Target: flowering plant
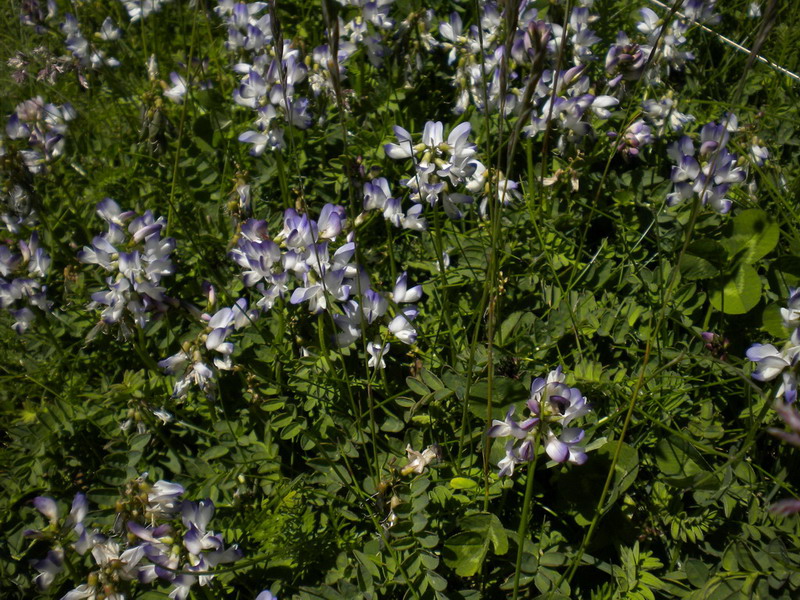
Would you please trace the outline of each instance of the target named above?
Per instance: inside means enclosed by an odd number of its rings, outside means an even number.
[[[565,377],[560,366],[548,374],[547,379],[537,378],[531,384],[530,397],[526,404],[529,413],[527,418],[520,422],[513,420],[515,406],[510,407],[503,421],[494,420],[487,433],[489,437],[510,437],[505,447],[506,456],[499,463],[501,477],[513,474],[515,464],[534,461],[537,443],[543,443],[548,456],[557,463],[569,462],[580,465],[586,462],[587,456],[583,448],[578,445],[584,438],[585,432],[580,427],[569,426],[572,421],[587,414],[591,409],[585,398],[578,389],[564,384]]]

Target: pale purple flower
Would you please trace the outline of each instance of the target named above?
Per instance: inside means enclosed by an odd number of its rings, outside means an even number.
[[[402,342],[406,344],[412,344],[416,341],[417,333],[411,324],[418,314],[419,311],[413,307],[409,307],[401,310],[388,325],[389,331]]]
[[[187,91],[187,84],[184,78],[176,72],[171,72],[170,75],[172,86],[164,91],[164,95],[172,101],[178,104],[182,104],[185,95]]]
[[[397,303],[411,303],[419,301],[422,296],[422,286],[419,285],[408,288],[408,279],[407,274],[405,271],[397,277],[394,289],[392,293],[392,299]]]
[[[368,367],[373,368],[385,369],[385,363],[384,358],[388,353],[390,349],[390,343],[380,344],[382,343],[368,342],[367,345],[367,351],[370,357],[368,361]]]
[[[45,558],[37,561],[32,561],[32,565],[39,573],[34,577],[34,581],[40,590],[45,590],[51,585],[55,578],[61,571],[63,567],[63,563],[64,553],[62,549],[58,548],[49,551]]]
[[[586,462],[587,456],[584,449],[579,444],[584,438],[584,432],[581,428],[569,426],[573,420],[580,418],[591,410],[585,398],[578,389],[566,386],[564,376],[560,367],[549,373],[546,379],[538,378],[533,381],[531,387],[531,395],[526,404],[529,414],[524,421],[518,422],[513,419],[515,406],[510,407],[503,421],[494,420],[486,435],[490,437],[507,437],[512,438],[506,443],[505,456],[500,462],[501,476],[513,474],[514,464],[532,461],[535,455],[534,446],[537,442],[543,444],[546,454],[557,463],[569,462],[580,465]],[[561,430],[557,434],[554,430],[555,426]]]

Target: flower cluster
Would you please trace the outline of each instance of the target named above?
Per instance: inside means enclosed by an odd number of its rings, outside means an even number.
[[[161,231],[165,225],[164,217],[156,218],[149,209],[139,217],[132,211],[123,211],[113,199],[107,198],[97,204],[97,212],[108,225],[108,231],[94,238],[91,247],[86,247],[78,253],[78,260],[84,264],[97,264],[111,274],[105,279],[110,289],[93,293],[91,307],[104,306],[101,316],[101,325],[120,323],[125,334],[128,330],[127,315],[137,327],[144,328],[150,320],[150,313],[162,313],[167,310],[169,301],[161,284],[162,276],[174,274],[174,266],[169,256],[175,247],[175,239],[161,237]]]
[[[81,25],[76,16],[70,13],[65,13],[63,21],[56,24],[58,13],[56,2],[52,0],[47,0],[47,12],[43,10],[39,0],[29,0],[24,6],[21,17],[21,23],[33,27],[37,34],[54,34],[57,30],[63,37],[63,43],[69,55],[56,60],[47,71],[47,76],[53,81],[67,66],[67,61],[78,73],[79,80],[84,87],[88,87],[88,83],[82,72],[85,68],[98,69],[104,66],[116,67],[121,64],[117,59],[106,55],[105,51],[96,45],[95,40],[105,43],[116,41],[121,37],[121,31],[110,17],[106,17],[99,29],[87,38],[81,31]],[[147,0],[147,4],[157,3],[161,0]]]
[[[59,156],[63,153],[68,121],[76,117],[75,109],[68,103],[59,106],[45,102],[41,97],[37,96],[18,105],[6,124],[6,135],[11,140],[24,140],[28,147],[18,150],[24,164],[30,172],[35,174],[43,172],[45,163]],[[0,157],[7,152],[0,138]]]
[[[800,447],[800,414],[796,408],[799,359],[800,355],[800,288],[790,288],[789,292],[788,305],[780,310],[784,326],[794,329],[789,339],[779,351],[773,344],[753,344],[746,352],[747,359],[756,363],[756,369],[751,375],[753,379],[763,382],[773,381],[781,375],[781,382],[775,393],[774,409],[789,428],[789,432],[771,427],[769,433],[790,444]],[[789,498],[777,502],[770,508],[771,512],[782,515],[787,515],[800,512],[800,500]]]
[[[39,46],[28,52],[19,50],[7,61],[7,65],[13,69],[11,77],[14,82],[20,84],[30,81],[45,81],[54,86],[59,77],[71,67],[72,61],[71,57],[54,55],[46,46]]]
[[[745,169],[739,165],[739,157],[726,149],[730,134],[738,129],[736,116],[728,114],[722,123],[711,122],[703,126],[700,133],[700,147],[698,152],[691,138],[685,135],[669,147],[668,154],[675,164],[672,169],[671,178],[674,184],[674,191],[668,195],[668,204],[673,205],[697,196],[704,205],[708,204],[719,213],[728,213],[733,203],[726,196],[732,184],[744,182],[746,175]]]
[[[20,5],[20,22],[26,26],[33,27],[37,34],[46,32],[46,22],[56,16],[57,12],[56,0],[29,0]]]
[[[79,22],[72,14],[66,13],[65,19],[60,28],[62,33],[66,36],[65,43],[67,49],[82,67],[97,69],[103,66],[116,67],[120,64],[118,60],[112,57],[108,57],[103,50],[96,47],[81,33]],[[115,25],[110,17],[106,17],[95,37],[104,41],[113,41],[119,39],[121,32]]]
[[[31,196],[23,186],[17,184],[10,187],[7,193],[0,195],[0,203],[5,211],[0,216],[0,220],[2,224],[11,234],[20,235],[23,229],[31,229],[35,228],[38,222],[37,214],[32,205]]]
[[[341,83],[347,76],[347,61],[362,47],[372,65],[379,67],[389,52],[384,43],[384,36],[394,29],[396,23],[388,15],[394,0],[336,0],[345,7],[352,7],[356,12],[350,10],[351,17],[347,22],[339,15],[337,25],[331,30],[325,32],[329,42],[314,48],[311,55],[309,75],[309,84],[316,98],[322,95],[333,97],[345,93]],[[337,48],[336,56],[332,56],[331,47]]]
[[[50,542],[53,547],[44,558],[31,564],[39,572],[34,579],[40,589],[47,589],[62,571],[66,550],[73,550],[80,556],[91,555],[93,562],[85,581],[64,595],[61,600],[78,600],[104,597],[122,600],[138,586],[166,584],[171,586],[170,597],[177,600],[185,600],[194,584],[207,585],[214,576],[211,572],[218,564],[233,562],[242,557],[236,545],[226,548],[221,535],[210,530],[208,526],[216,508],[209,499],[197,503],[179,499],[185,490],[178,484],[162,480],[152,484],[141,478],[130,482],[115,508],[117,514],[114,529],[108,535],[86,522],[90,507],[86,496],[80,493],[75,496],[69,513],[62,521],[55,499],[37,496],[33,502],[36,509],[49,520],[44,529],[26,531],[26,536]]]
[[[516,464],[534,461],[537,443],[543,443],[548,456],[557,463],[571,462],[579,465],[586,462],[587,456],[584,449],[578,445],[583,439],[585,434],[582,428],[568,426],[576,419],[588,413],[591,409],[585,398],[577,388],[570,387],[564,383],[565,379],[562,369],[559,367],[549,373],[546,379],[538,378],[533,381],[531,387],[531,395],[526,404],[529,414],[523,421],[518,422],[513,419],[515,408],[512,404],[503,421],[495,420],[488,431],[488,437],[509,437],[505,450],[506,456],[499,462],[500,476],[512,475]],[[553,428],[557,426],[560,430],[557,436]]]
[[[165,4],[171,2],[171,0],[120,0],[127,11],[132,23],[148,17],[152,14],[160,11]]]
[[[49,256],[39,243],[38,235],[35,231],[27,242],[20,240],[17,244],[19,255],[6,245],[0,245],[0,308],[7,309],[15,321],[12,327],[18,334],[24,333],[36,317],[31,307],[47,311],[50,305],[46,299],[46,287],[41,282],[48,270],[51,260]]]
[[[587,74],[589,64],[603,60],[595,47],[602,41],[591,27],[598,17],[591,12],[591,1],[580,2],[572,8],[565,31],[563,25],[545,20],[531,2],[523,1],[513,7],[517,14],[511,19],[493,2],[483,3],[478,22],[467,29],[456,12],[439,24],[440,47],[448,53],[448,63],[457,65],[454,80],[456,94],[455,111],[461,114],[471,105],[481,111],[498,112],[501,108],[506,116],[516,115],[525,120],[523,132],[530,137],[550,129],[560,131],[556,149],[563,153],[568,144],[576,144],[593,134],[594,120],[607,120],[622,96],[630,91],[623,83],[646,79],[652,83],[660,83],[659,69],[678,70],[695,57],[688,49],[687,32],[693,22],[714,23],[718,18],[714,12],[714,2],[685,0],[681,12],[668,24],[649,8],[642,9],[636,27],[640,36],[630,36],[621,30],[614,43],[607,47],[604,63],[605,81],[592,82]],[[652,126],[662,131],[666,122],[675,132],[693,118],[675,110],[671,99],[648,100],[644,116],[647,122],[637,121],[621,134],[618,149],[627,157],[639,155],[640,149],[654,141]],[[511,21],[516,27],[508,56],[502,30]],[[559,69],[561,52],[575,66]],[[653,54],[657,41],[659,52]]]
[[[283,124],[287,123],[304,130],[311,125],[312,117],[308,110],[308,99],[295,95],[295,87],[306,79],[307,69],[298,50],[289,42],[282,39],[279,32],[273,30],[273,22],[269,13],[259,16],[267,7],[267,3],[257,2],[249,4],[222,1],[216,11],[225,18],[228,31],[228,48],[235,51],[242,50],[249,54],[248,62],[237,63],[234,67],[235,72],[244,75],[238,87],[234,90],[233,97],[236,104],[254,110],[256,114],[255,128],[239,135],[239,141],[253,145],[249,153],[255,156],[262,154],[265,149],[283,149],[285,145]]]
[[[673,133],[683,130],[687,124],[695,120],[694,116],[682,113],[678,110],[676,101],[670,96],[666,96],[657,100],[653,98],[647,99],[642,102],[642,111],[645,119],[656,131],[660,135],[664,133],[668,127]]]
[[[392,31],[395,26],[394,20],[389,17],[389,12],[395,0],[337,0],[341,5],[354,7],[359,10],[354,17],[346,22],[340,18],[339,29],[344,37],[352,44],[355,50],[359,44],[364,46],[367,55],[370,62],[377,67],[381,65],[388,52],[387,48],[383,44],[383,38],[381,34]]]
[[[532,112],[530,123],[523,128],[523,132],[531,137],[545,131],[549,127],[561,133],[557,143],[557,149],[563,153],[568,144],[577,144],[592,134],[594,130],[592,119],[606,120],[611,116],[611,109],[619,104],[619,99],[609,95],[596,95],[589,93],[591,82],[584,72],[586,67],[578,66],[559,73],[545,71],[534,95],[538,108]]]
[[[606,57],[606,72],[612,78],[609,82],[609,87],[614,87],[622,80],[635,81],[645,76],[651,83],[658,83],[660,79],[659,66],[663,66],[667,76],[672,71],[681,71],[689,61],[694,60],[695,56],[688,48],[687,32],[694,23],[700,23],[713,25],[719,21],[719,16],[714,11],[715,0],[684,0],[681,11],[668,23],[649,8],[639,9],[640,19],[636,24],[636,28],[644,37],[643,43],[635,43],[623,32],[619,33],[616,44],[612,45]],[[652,54],[658,43],[658,55]],[[644,73],[649,64],[649,72]]]
[[[396,305],[414,303],[422,297],[421,286],[409,287],[406,273],[400,274],[390,297],[374,290],[368,274],[353,261],[356,249],[353,233],[347,235],[337,248],[330,245],[343,234],[346,219],[342,206],[325,204],[317,221],[290,208],[285,211],[282,230],[272,240],[269,236],[266,221],[251,219],[243,224],[237,246],[229,255],[243,270],[245,286],[256,288],[261,296],[256,305],[264,311],[270,310],[278,299],[289,295],[290,304],[307,304],[311,313],[331,312],[335,323],[340,330],[336,337],[339,346],[348,346],[360,338],[363,325],[370,325],[389,314],[390,298]],[[397,310],[387,325],[388,331],[401,341],[410,344],[416,340],[416,332],[411,323],[418,314],[416,307],[412,306]],[[372,343],[368,348],[371,366],[383,366],[382,358],[388,350],[388,344]]]
[[[752,374],[753,379],[764,382],[772,381],[781,375],[782,381],[776,392],[776,398],[783,398],[786,403],[793,403],[797,398],[797,367],[800,354],[800,288],[790,288],[788,307],[780,309],[784,325],[788,328],[793,328],[793,333],[780,351],[774,345],[754,343],[747,351],[746,355],[749,360],[757,363],[756,369]]]
[[[515,33],[510,56],[506,56],[506,48],[503,41],[502,26],[507,20],[495,2],[483,3],[479,23],[465,30],[460,16],[456,12],[439,24],[439,34],[444,40],[440,45],[448,54],[448,63],[457,65],[454,80],[457,91],[455,111],[462,114],[471,103],[481,111],[496,112],[502,106],[506,115],[526,108],[524,97],[527,89],[532,86],[540,88],[533,94],[539,102],[546,94],[540,83],[552,75],[552,69],[546,69],[539,82],[530,67],[536,62],[548,67],[556,64],[563,31],[563,26],[541,20],[532,2],[525,1],[518,4]],[[567,37],[576,65],[585,64],[595,59],[591,47],[600,40],[588,25],[595,19],[585,6],[579,6],[571,13],[568,27],[572,35]],[[484,83],[487,75],[490,81]],[[506,89],[500,89],[505,82]],[[508,74],[503,77],[504,69]]]
[[[624,157],[629,158],[639,156],[640,150],[644,147],[653,143],[655,139],[650,128],[643,119],[638,119],[629,126],[623,134],[617,149]]]
[[[223,307],[212,316],[204,313],[200,317],[207,327],[193,341],[185,342],[178,353],[157,363],[166,373],[178,375],[173,392],[174,397],[184,397],[191,385],[195,385],[205,393],[209,398],[213,397],[216,385],[216,370],[232,370],[231,354],[234,350],[234,344],[227,340],[231,333],[241,329],[258,318],[258,311],[248,311],[247,299],[240,298],[230,307]]]
[[[404,214],[401,210],[399,201],[389,197],[389,186],[379,179],[374,184],[365,186],[365,207],[383,210],[385,217],[396,226],[418,230],[425,229],[426,222],[420,217],[424,201],[433,206],[441,199],[444,211],[452,220],[464,217],[460,207],[473,203],[473,195],[485,192],[489,171],[476,157],[477,146],[469,141],[471,126],[469,122],[463,122],[452,129],[445,141],[443,123],[428,121],[424,128],[421,141],[414,144],[411,134],[401,127],[395,125],[394,130],[398,142],[384,145],[385,154],[396,161],[413,157],[415,174],[399,183],[411,191],[410,198],[414,204]],[[502,189],[498,189],[498,198],[504,203],[508,203],[516,191],[517,183],[506,180],[501,173]],[[471,193],[465,194],[457,189]]]

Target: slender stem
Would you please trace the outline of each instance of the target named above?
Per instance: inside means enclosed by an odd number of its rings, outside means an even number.
[[[452,323],[448,289],[448,283],[444,258],[444,250],[441,220],[439,214],[438,207],[435,207],[434,214],[434,235],[432,238],[437,256],[437,262],[439,266],[440,290],[440,297],[443,319],[448,331],[450,351],[450,364],[454,365],[456,361],[456,342]]]
[[[284,161],[280,150],[276,150],[274,154],[276,158],[280,190],[283,198],[284,208],[287,209],[292,208],[292,204],[289,192]]]
[[[524,551],[524,544],[528,531],[528,525],[531,509],[536,460],[536,454],[533,459],[529,464],[526,479],[526,486],[522,514],[517,536],[518,546],[515,564],[515,569],[513,587],[513,600],[517,600],[519,593],[519,585],[522,559]],[[536,452],[536,443],[533,444],[534,452]]]
[[[191,63],[194,51],[196,35],[197,13],[197,9],[192,12],[192,25],[190,43],[188,54],[188,63],[189,67],[187,71],[186,86],[186,92],[183,104],[181,110],[179,125],[176,151],[173,163],[170,191],[168,199],[169,209],[167,223],[166,234],[169,235],[174,222],[175,205],[174,202],[178,176],[178,172],[179,164],[182,153],[182,145],[185,129],[185,125],[188,108],[192,95],[191,88],[193,76],[192,76]]]

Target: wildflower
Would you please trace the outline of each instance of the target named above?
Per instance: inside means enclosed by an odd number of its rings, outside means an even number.
[[[408,273],[404,272],[397,278],[392,295],[392,299],[398,303],[411,303],[416,302],[422,297],[422,287],[418,285],[408,289],[407,274]]]
[[[371,342],[367,342],[367,351],[370,356],[367,367],[385,369],[385,365],[384,356],[389,353],[390,343],[383,344]]]
[[[668,205],[674,205],[697,195],[703,204],[708,204],[718,212],[727,214],[733,202],[725,197],[731,185],[743,182],[746,176],[745,170],[739,164],[739,157],[729,152],[726,148],[731,132],[737,130],[737,121],[735,115],[726,115],[725,121],[719,123],[711,122],[703,126],[700,137],[700,148],[696,152],[694,144],[688,136],[684,136],[669,147],[668,154],[675,164],[672,169],[671,178],[674,184],[674,191],[667,196]]]
[[[182,76],[175,72],[170,72],[170,79],[172,83],[172,87],[165,90],[164,95],[177,104],[181,104],[187,91],[187,84]]]
[[[138,327],[144,328],[149,321],[149,313],[163,313],[167,311],[170,301],[165,294],[165,288],[160,285],[162,277],[174,274],[174,267],[170,256],[175,247],[175,240],[171,238],[161,238],[161,231],[166,224],[163,217],[157,218],[148,210],[139,217],[131,211],[123,211],[113,199],[107,198],[97,205],[97,213],[108,223],[108,231],[94,238],[91,247],[85,247],[78,254],[78,260],[86,264],[97,264],[111,274],[105,279],[109,289],[93,293],[90,307],[105,306],[101,314],[101,324],[109,325],[121,322],[123,333],[128,333],[128,324],[122,320],[125,315]],[[127,234],[124,227],[128,220]],[[126,247],[130,252],[121,251]]]
[[[800,329],[795,329],[789,340],[780,351],[771,344],[753,344],[746,352],[747,358],[758,365],[756,369],[751,376],[758,381],[766,382],[771,381],[781,375],[783,380],[776,392],[776,398],[785,397],[786,402],[794,402],[797,396],[797,382],[794,370],[800,353]]]
[[[412,449],[411,445],[407,445],[406,451],[408,456],[409,462],[401,471],[401,475],[408,475],[412,473],[422,474],[427,466],[432,462],[441,458],[441,450],[438,445],[433,445],[429,446],[421,453]]]
[[[410,345],[416,342],[417,332],[410,323],[415,319],[419,312],[416,308],[410,307],[402,310],[391,321],[388,326],[389,331],[402,342]]]
[[[35,319],[35,314],[30,307],[34,307],[44,311],[49,310],[51,303],[46,300],[46,288],[40,280],[45,277],[51,262],[50,257],[40,245],[38,235],[35,231],[27,242],[20,240],[17,244],[20,254],[15,254],[7,245],[0,245],[0,308],[7,309],[15,321],[12,327],[17,334],[22,334],[27,330]],[[20,307],[20,302],[25,305]]]
[[[706,342],[704,346],[714,356],[723,361],[727,359],[727,349],[730,343],[728,339],[714,332],[702,332],[701,335],[702,339]]]
[[[501,476],[511,475],[516,464],[532,461],[535,456],[534,444],[542,442],[546,453],[554,461],[558,463],[570,462],[578,465],[586,463],[587,457],[584,449],[579,445],[585,434],[581,428],[570,426],[573,421],[585,415],[591,410],[585,398],[578,389],[567,386],[560,366],[549,373],[546,379],[536,378],[531,385],[531,395],[526,404],[529,414],[525,420],[518,422],[513,419],[514,407],[510,407],[503,421],[494,420],[487,433],[488,437],[507,437],[511,438],[506,444],[504,457],[499,464]],[[558,432],[554,431],[555,426],[559,428]]]
[[[476,174],[485,171],[485,167],[473,157],[477,151],[476,146],[468,140],[471,129],[470,122],[464,122],[453,128],[445,141],[442,122],[429,122],[425,124],[420,143],[414,145],[410,133],[401,127],[394,126],[397,143],[384,144],[384,152],[388,157],[398,160],[415,157],[415,173],[400,183],[412,191],[410,198],[415,204],[403,218],[399,213],[399,204],[388,197],[388,186],[376,189],[373,185],[364,192],[369,194],[370,207],[384,206],[386,218],[396,225],[412,229],[424,228],[424,224],[416,218],[422,207],[415,208],[425,200],[433,207],[441,197],[445,212],[451,219],[460,219],[463,215],[458,206],[472,203],[472,196],[455,191],[460,184],[469,187]]]
[[[37,561],[32,561],[32,566],[40,573],[34,577],[34,581],[40,590],[46,590],[52,583],[63,567],[64,553],[62,549],[59,548],[49,551],[45,558]]]

